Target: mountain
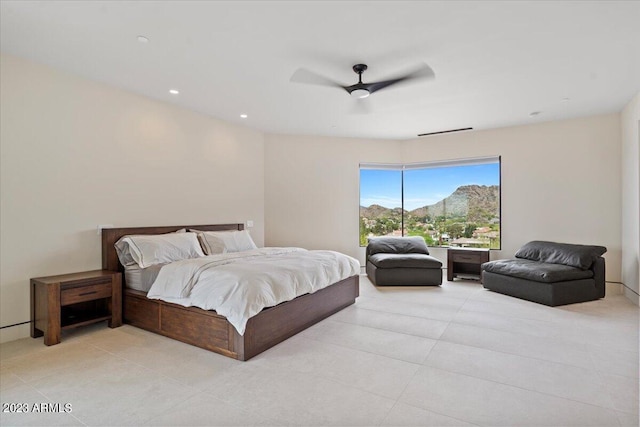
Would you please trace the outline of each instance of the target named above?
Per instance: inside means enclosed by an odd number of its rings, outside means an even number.
[[[397,208],[391,209],[375,204],[368,207],[360,206],[360,216],[365,218],[372,219],[377,219],[385,217],[400,217],[402,214],[402,208]]]
[[[468,185],[459,187],[449,196],[435,204],[422,207],[409,212],[410,215],[420,217],[428,216],[433,217],[444,215],[451,217],[466,217],[468,222],[482,222],[499,217],[499,199],[500,195],[499,186],[495,185],[491,186]]]
[[[429,217],[433,218],[446,214],[447,217],[466,217],[466,222],[474,222],[483,223],[495,218],[499,218],[499,201],[500,195],[499,186],[495,185],[491,186],[469,185],[459,187],[450,195],[444,199],[432,205],[427,205],[405,213],[417,217]],[[403,210],[400,208],[391,209],[375,204],[368,207],[360,206],[360,216],[370,219],[375,219],[393,217],[401,217]]]

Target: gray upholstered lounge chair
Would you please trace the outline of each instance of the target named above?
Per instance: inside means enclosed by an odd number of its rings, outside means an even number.
[[[485,288],[497,292],[546,305],[553,306],[596,300],[605,296],[605,261],[602,257],[607,248],[600,246],[577,245],[540,241],[532,241],[520,248],[515,255],[516,259],[498,260],[482,264],[482,281]]]
[[[369,239],[366,251],[366,269],[368,277],[375,286],[409,286],[442,285],[442,263],[430,255],[423,237],[379,237]]]

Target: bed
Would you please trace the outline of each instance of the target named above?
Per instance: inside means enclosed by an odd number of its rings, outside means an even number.
[[[149,299],[146,292],[127,288],[123,279],[123,316],[125,323],[193,345],[239,360],[245,361],[354,303],[359,294],[359,276],[354,275],[315,292],[303,295],[291,300],[263,310],[248,320],[244,334],[240,335],[224,316],[218,315],[215,311],[205,310],[195,307],[187,307],[157,299]],[[129,235],[150,235],[170,233],[183,229],[195,229],[205,231],[221,231],[244,230],[244,224],[218,224],[214,225],[188,225],[153,227],[135,227],[102,229],[102,269],[114,271],[124,271],[124,267],[120,262],[114,246],[121,237]]]

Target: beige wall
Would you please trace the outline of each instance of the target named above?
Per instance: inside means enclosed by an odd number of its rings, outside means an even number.
[[[622,259],[622,281],[625,286],[625,295],[635,303],[639,304],[638,294],[640,290],[640,275],[639,271],[640,259],[640,155],[640,92],[629,103],[621,114],[622,142],[622,247],[623,254]]]
[[[502,250],[492,252],[492,258],[511,257],[520,246],[530,240],[541,239],[607,246],[607,281],[620,281],[621,246],[620,137],[620,115],[613,114],[586,118],[491,130],[445,135],[398,142],[297,136],[269,135],[265,137],[265,216],[267,245],[290,245],[338,250],[358,258],[364,265],[364,251],[358,247],[357,223],[358,209],[358,162],[417,162],[494,155],[502,155]],[[435,256],[446,262],[446,251],[431,250]]]
[[[266,135],[265,140],[265,218],[266,228],[265,241],[268,246],[299,246],[311,249],[330,249],[342,252],[362,260],[365,254],[358,244],[359,188],[359,162],[400,162],[400,150],[396,141],[304,136]]]
[[[572,243],[605,245],[607,249],[607,281],[620,281],[621,249],[620,192],[620,122],[618,114],[577,119],[481,131],[459,133],[422,138],[402,142],[403,161],[408,162],[497,155],[502,156],[501,177],[502,251],[492,251],[492,259],[512,257],[519,247],[530,240],[548,240]]]
[[[29,277],[101,268],[100,237],[95,230],[98,224],[125,226],[239,222],[254,220],[256,225],[251,232],[257,244],[262,246],[264,235],[264,143],[262,134],[188,111],[66,74],[9,56],[2,56],[0,74],[1,211],[0,312],[2,326],[29,320]],[[2,329],[1,342],[28,335],[28,325]]]

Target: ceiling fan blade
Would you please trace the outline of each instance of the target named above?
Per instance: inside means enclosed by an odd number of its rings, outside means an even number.
[[[308,84],[320,85],[324,86],[344,88],[344,86],[328,78],[304,68],[300,68],[294,72],[290,79],[290,82]]]
[[[435,74],[431,68],[426,64],[421,64],[420,66],[406,74],[402,76],[378,82],[375,82],[367,84],[369,92],[372,93],[388,87],[395,84],[412,80],[424,79],[428,79],[435,78]]]

